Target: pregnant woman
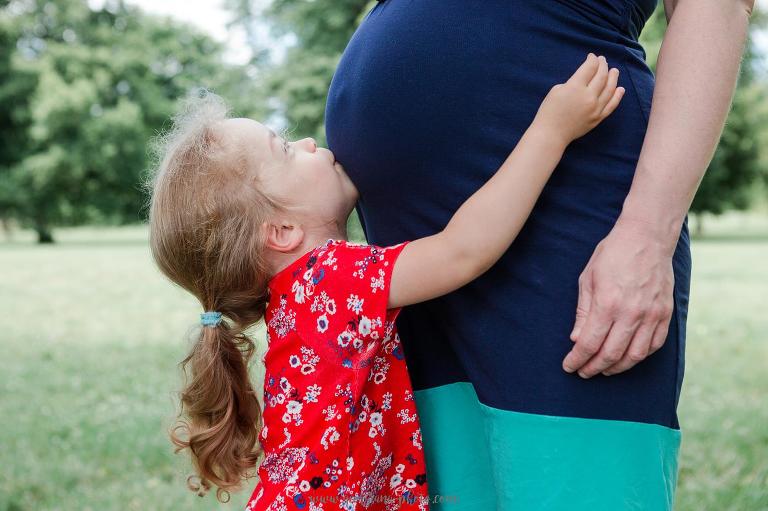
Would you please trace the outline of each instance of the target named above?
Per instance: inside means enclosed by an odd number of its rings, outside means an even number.
[[[326,111],[327,142],[360,191],[358,213],[369,243],[388,245],[432,234],[442,229],[458,206],[487,180],[518,141],[550,87],[565,80],[589,52],[606,56],[610,67],[618,67],[626,95],[615,113],[590,133],[570,145],[521,234],[501,260],[482,277],[451,294],[404,310],[397,321],[420,412],[433,510],[671,510],[681,436],[676,411],[683,376],[686,321],[691,263],[685,214],[720,135],[731,100],[752,7],[750,0],[664,0],[669,23],[654,79],[637,37],[655,7],[655,0],[388,0],[375,4],[351,38],[332,81]]]

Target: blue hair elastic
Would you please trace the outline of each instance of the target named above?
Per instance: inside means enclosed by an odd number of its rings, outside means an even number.
[[[204,326],[217,326],[221,322],[222,314],[221,312],[216,312],[210,311],[208,312],[201,313],[201,324]]]

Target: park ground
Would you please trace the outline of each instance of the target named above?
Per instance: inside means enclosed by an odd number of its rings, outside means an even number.
[[[189,341],[185,334],[196,324],[200,306],[183,291],[169,284],[153,266],[147,244],[147,230],[140,227],[63,229],[55,232],[58,244],[34,245],[32,232],[20,231],[10,240],[0,237],[0,416],[3,422],[0,431],[0,511],[88,510],[185,510],[242,509],[251,490],[233,495],[229,504],[217,504],[212,494],[201,500],[184,487],[189,468],[187,455],[174,455],[166,431],[174,421],[181,378],[177,363],[186,355]],[[693,241],[694,271],[688,323],[687,364],[679,412],[683,435],[676,511],[762,511],[768,509],[768,221],[768,214],[730,214],[706,223],[707,234]],[[263,340],[263,329],[256,328],[253,333]]]

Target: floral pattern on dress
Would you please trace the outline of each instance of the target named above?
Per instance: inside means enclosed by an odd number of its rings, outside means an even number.
[[[269,283],[269,302],[266,313],[268,351],[262,359],[265,365],[263,427],[259,437],[265,456],[258,469],[259,478],[245,511],[331,510],[360,511],[429,510],[429,494],[420,425],[407,368],[395,322],[401,308],[386,309],[394,261],[409,241],[386,247],[329,239],[276,274]]]

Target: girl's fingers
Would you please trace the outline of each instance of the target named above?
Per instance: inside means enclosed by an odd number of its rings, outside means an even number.
[[[615,90],[611,98],[604,108],[601,113],[601,117],[604,118],[611,114],[616,108],[620,102],[626,90],[622,87],[615,88]]]
[[[569,79],[568,82],[575,83],[585,86],[587,85],[595,74],[599,66],[599,59],[594,54],[590,53],[587,58]]]
[[[597,95],[602,91],[605,86],[606,82],[608,78],[608,68],[607,61],[604,56],[600,56],[598,64],[598,69],[587,86],[588,89],[590,89]]]
[[[607,82],[600,95],[598,99],[598,104],[605,106],[614,93],[618,82],[619,72],[617,68],[612,68],[609,73]]]

